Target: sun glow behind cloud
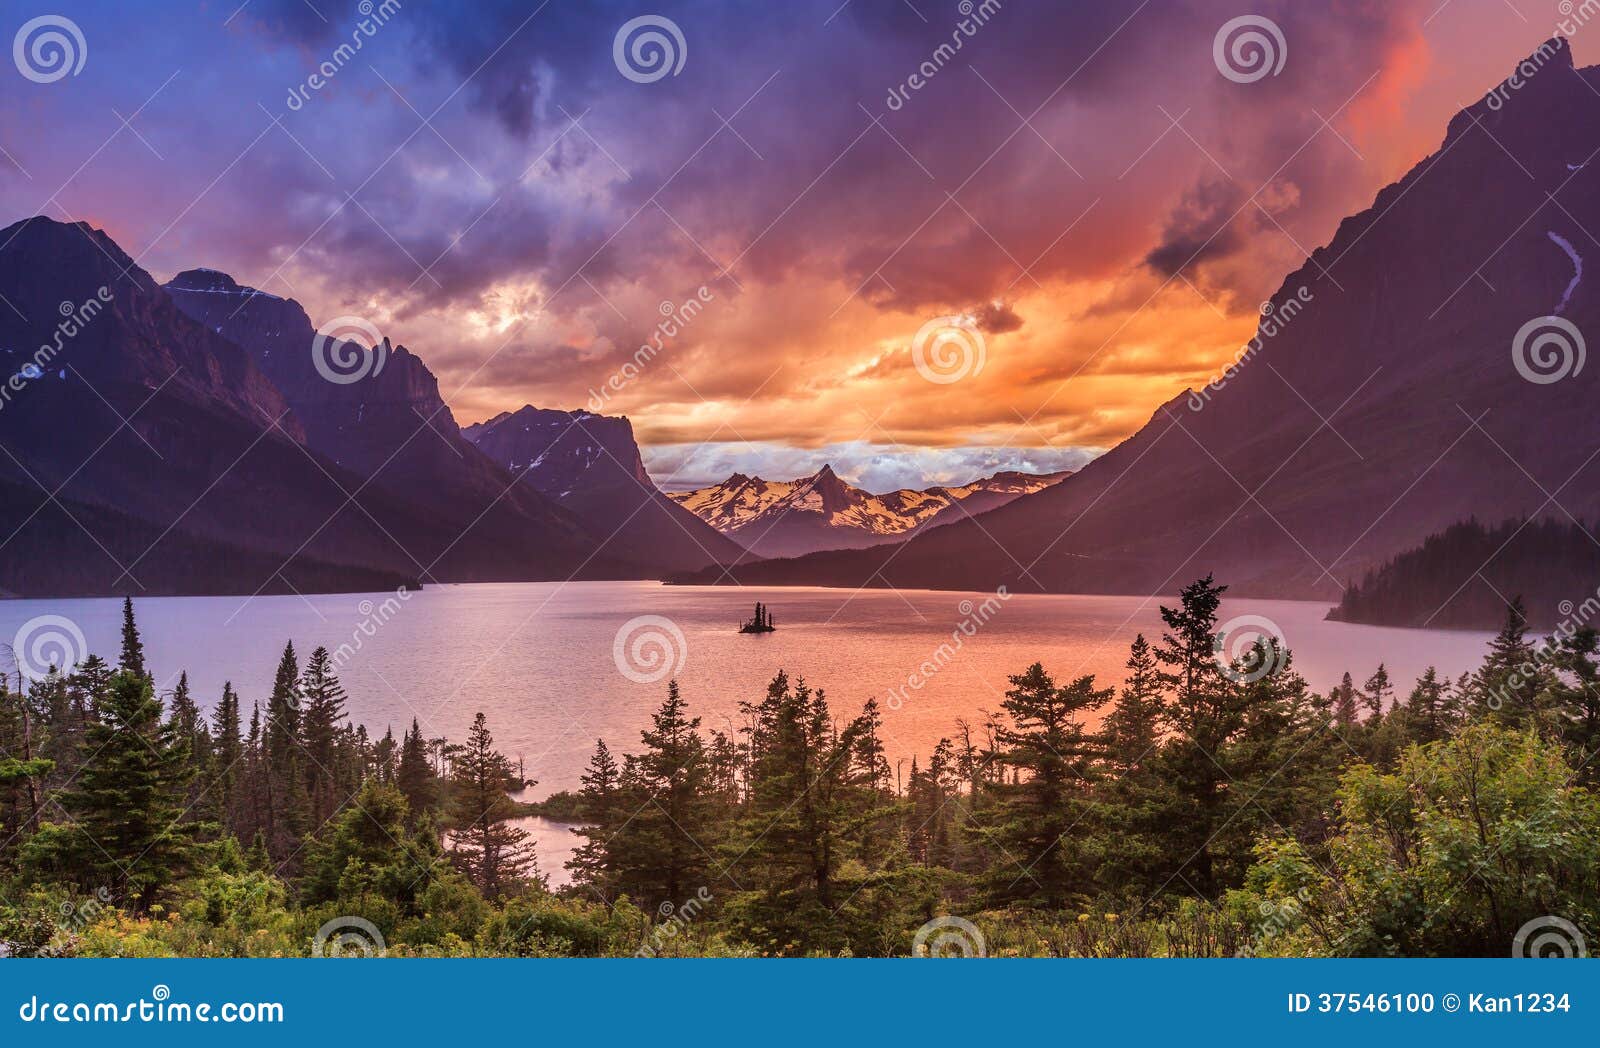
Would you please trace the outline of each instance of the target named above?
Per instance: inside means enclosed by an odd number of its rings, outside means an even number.
[[[604,406],[628,416],[662,468],[679,469],[689,448],[708,445],[698,461],[755,467],[761,455],[807,473],[830,453],[897,484],[944,479],[994,447],[998,462],[1079,460],[1135,431],[1159,404],[1204,381],[1252,335],[1260,302],[1373,193],[1437,146],[1450,113],[1491,86],[1549,30],[1503,7],[1365,2],[1263,5],[1284,27],[1291,49],[1282,75],[1244,86],[1217,76],[1210,35],[1235,10],[1223,2],[1040,10],[1004,5],[953,63],[895,112],[883,111],[884,89],[916,66],[943,31],[902,10],[798,4],[760,13],[667,4],[693,44],[682,75],[646,85],[619,77],[609,54],[616,12],[489,3],[442,13],[405,6],[331,86],[286,114],[282,95],[324,56],[337,34],[296,0],[260,0],[235,17],[206,8],[173,28],[91,3],[80,16],[95,52],[83,75],[58,85],[26,85],[0,115],[0,143],[20,167],[0,165],[0,204],[11,219],[45,210],[102,225],[160,279],[199,264],[302,301],[315,320],[358,312],[426,359],[464,424],[523,404],[577,408],[656,336],[666,306],[706,292],[712,297]],[[947,386],[928,381],[914,364],[911,340],[931,317],[967,314],[984,337],[983,369]],[[892,471],[871,465],[881,453],[919,464]]]

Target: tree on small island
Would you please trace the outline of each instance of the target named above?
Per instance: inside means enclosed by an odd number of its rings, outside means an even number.
[[[776,631],[772,616],[763,603],[756,602],[753,618],[741,624],[738,631],[743,634],[765,633]]]

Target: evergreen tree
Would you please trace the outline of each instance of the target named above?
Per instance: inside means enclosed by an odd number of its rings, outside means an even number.
[[[1331,695],[1334,723],[1347,735],[1361,724],[1358,703],[1358,694],[1350,674],[1347,670],[1343,675],[1340,683],[1333,691]]]
[[[1520,596],[1507,606],[1505,623],[1490,644],[1488,655],[1474,677],[1473,688],[1475,699],[1495,718],[1508,724],[1525,724],[1537,718],[1540,694],[1550,682],[1549,668],[1536,656],[1534,645],[1527,639],[1527,618]]]
[[[194,821],[215,821],[206,818],[202,803],[209,787],[202,776],[211,763],[212,740],[203,718],[191,694],[186,672],[182,672],[170,698],[170,727],[177,737],[185,741],[191,773],[184,804],[185,818]]]
[[[193,866],[196,825],[179,820],[185,789],[192,775],[186,742],[162,716],[162,706],[147,678],[137,672],[119,671],[113,678],[100,718],[88,726],[87,745],[96,756],[82,767],[77,780],[59,801],[73,819],[72,824],[43,842],[53,861],[84,891],[104,887],[135,910],[143,911]]]
[[[1376,720],[1382,717],[1391,704],[1393,697],[1393,690],[1389,675],[1384,665],[1380,663],[1373,675],[1367,680],[1362,689],[1362,698],[1368,712],[1369,719]]]
[[[1160,736],[1165,712],[1161,676],[1154,652],[1141,632],[1133,641],[1126,666],[1129,672],[1112,710],[1102,723],[1108,768],[1116,775],[1128,775],[1152,760]]]
[[[284,862],[296,853],[300,842],[310,828],[309,802],[305,785],[301,713],[302,699],[297,658],[292,643],[285,644],[267,706],[263,731],[262,754],[265,765],[262,781],[266,791],[264,826],[268,850],[275,861]]]
[[[143,677],[149,676],[146,666],[144,648],[135,620],[131,597],[125,597],[123,608],[122,639],[122,646],[119,669]]]
[[[840,728],[834,724],[825,694],[800,680],[791,688],[786,674],[778,674],[760,703],[744,707],[750,726],[750,800],[724,851],[723,869],[739,868],[738,882],[749,890],[738,893],[732,908],[734,921],[752,939],[773,950],[841,949],[844,941],[834,911],[844,899],[836,890],[842,862],[858,852],[859,832],[872,816],[863,814],[864,790],[853,790],[852,756],[859,756],[859,743],[868,723],[861,717]]]
[[[1405,734],[1411,741],[1424,744],[1445,738],[1455,725],[1448,698],[1449,682],[1440,680],[1436,668],[1430,665],[1415,684],[1404,705]]]
[[[244,771],[240,766],[244,753],[244,745],[241,733],[239,700],[230,683],[225,681],[220,699],[213,715],[213,753],[210,774],[215,806],[224,824],[231,830],[236,829],[238,798],[238,785]]]
[[[620,890],[651,909],[665,902],[681,903],[688,893],[707,884],[708,856],[715,839],[712,832],[713,811],[708,802],[709,767],[699,730],[700,720],[689,716],[676,681],[669,681],[668,697],[652,717],[652,727],[640,734],[645,752],[625,757],[621,779],[624,800],[633,817],[608,839],[609,868]]]
[[[614,880],[609,871],[610,863],[608,848],[610,836],[623,826],[629,815],[622,803],[621,770],[602,738],[596,739],[596,748],[586,771],[582,774],[579,795],[579,812],[584,824],[574,831],[587,840],[574,851],[572,858],[565,863],[577,882],[587,887],[608,903],[616,900]]]
[[[1012,722],[999,733],[1000,761],[1021,774],[1021,782],[1002,790],[1000,803],[988,814],[986,836],[1003,856],[997,863],[991,891],[1001,902],[1025,899],[1046,907],[1065,907],[1091,894],[1095,859],[1082,847],[1091,827],[1079,825],[1092,814],[1091,787],[1097,779],[1103,744],[1085,728],[1084,718],[1110,700],[1114,690],[1096,688],[1093,676],[1083,676],[1060,688],[1038,662],[1021,675],[1013,676],[1003,706]]]
[[[327,648],[319,646],[313,652],[300,679],[300,689],[304,704],[301,730],[304,743],[306,780],[311,826],[320,827],[356,789],[356,783],[345,754],[340,753],[341,729],[345,716],[345,693],[333,669]]]
[[[1159,776],[1164,787],[1161,805],[1161,853],[1178,867],[1168,872],[1169,882],[1187,882],[1204,895],[1213,895],[1220,886],[1212,844],[1218,830],[1225,824],[1231,784],[1224,749],[1244,724],[1244,705],[1238,690],[1222,672],[1217,659],[1216,619],[1224,586],[1216,585],[1210,575],[1183,588],[1178,609],[1162,606],[1160,612],[1167,629],[1155,656],[1164,668],[1161,678],[1170,695],[1166,719],[1174,734],[1161,750]]]
[[[418,722],[414,717],[411,727],[403,736],[395,781],[413,815],[419,815],[436,810],[439,798],[438,783],[428,756],[426,743]]]
[[[454,800],[451,857],[467,878],[492,902],[530,882],[539,880],[533,844],[526,831],[508,823],[518,812],[508,793],[534,784],[517,776],[506,756],[496,751],[483,713],[479,712],[469,730],[467,742],[454,757],[451,781]]]

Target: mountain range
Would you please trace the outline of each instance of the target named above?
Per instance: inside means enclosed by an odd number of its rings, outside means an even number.
[[[938,486],[920,490],[904,489],[875,495],[842,481],[827,464],[815,474],[792,481],[769,481],[736,473],[719,485],[668,495],[679,505],[760,557],[793,557],[820,550],[861,548],[901,540],[913,534],[968,518],[1054,484],[1070,475],[1070,471],[1037,475],[1008,470],[963,486]]]
[[[1600,248],[1591,231],[1600,229],[1600,69],[1574,69],[1568,44],[1557,38],[1519,66],[1524,74],[1454,116],[1439,148],[1337,229],[1273,294],[1252,344],[1216,380],[1162,404],[1135,434],[1061,483],[967,521],[916,534],[900,544],[741,565],[727,582],[1067,592],[1164,593],[1209,571],[1241,593],[1336,600],[1344,584],[1453,523],[1469,519],[1594,518],[1600,505],[1600,417],[1594,410],[1597,370],[1583,367],[1583,334],[1600,332],[1600,295],[1582,257]]]
[[[1583,335],[1600,331],[1600,297],[1583,258],[1600,250],[1600,69],[1575,69],[1567,43],[1553,39],[1519,65],[1521,74],[1454,116],[1438,149],[1341,225],[1271,296],[1251,344],[1205,387],[1175,395],[1128,439],[1070,476],[1000,475],[962,487],[869,494],[828,469],[785,483],[737,474],[714,487],[665,496],[648,478],[628,420],[526,407],[461,430],[421,358],[387,339],[328,342],[299,304],[241,285],[222,272],[192,268],[161,286],[100,229],[37,217],[0,229],[0,357],[12,377],[0,387],[0,594],[308,592],[456,581],[641,578],[697,582],[1160,594],[1209,571],[1241,594],[1335,600],[1350,582],[1462,521],[1590,520],[1600,516],[1600,425]],[[368,374],[329,378],[314,349],[369,363]]]
[[[436,582],[659,577],[667,571],[699,568],[738,551],[707,528],[703,552],[653,541],[650,521],[593,520],[495,461],[463,436],[426,365],[403,346],[334,341],[326,346],[300,304],[241,285],[224,273],[195,268],[161,286],[105,233],[88,225],[35,217],[0,230],[0,358],[11,372],[0,410],[0,594],[51,595],[296,592],[383,589]],[[318,368],[316,351],[377,362],[359,381],[333,381]]]

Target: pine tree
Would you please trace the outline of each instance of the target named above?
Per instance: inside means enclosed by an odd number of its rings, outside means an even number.
[[[191,773],[185,800],[185,818],[194,821],[209,821],[203,802],[209,789],[203,775],[211,763],[212,739],[197,705],[192,697],[186,671],[181,673],[170,699],[170,727],[177,737],[185,741]]]
[[[1164,788],[1159,820],[1163,828],[1160,844],[1162,854],[1183,865],[1168,872],[1173,884],[1181,877],[1204,895],[1215,894],[1219,885],[1212,839],[1227,820],[1230,780],[1224,748],[1244,726],[1244,701],[1238,688],[1223,674],[1217,659],[1216,626],[1221,596],[1227,587],[1216,585],[1210,575],[1183,588],[1177,610],[1162,605],[1160,612],[1167,629],[1155,655],[1164,668],[1161,679],[1171,695],[1166,719],[1175,733],[1161,750],[1159,777]]]
[[[1105,856],[1104,876],[1110,885],[1148,894],[1161,886],[1169,871],[1162,869],[1160,846],[1161,787],[1155,770],[1160,760],[1160,744],[1166,712],[1162,680],[1155,654],[1145,637],[1139,633],[1132,644],[1126,666],[1129,672],[1112,710],[1101,724],[1106,748],[1106,768],[1112,778],[1102,786],[1105,801],[1101,815]]]
[[[1550,641],[1557,651],[1552,665],[1562,676],[1552,684],[1552,716],[1556,731],[1570,748],[1580,782],[1590,785],[1600,782],[1600,707],[1600,632],[1592,627],[1582,627]]]
[[[1435,667],[1429,666],[1414,686],[1403,707],[1406,733],[1410,741],[1424,744],[1444,739],[1454,726],[1447,695],[1449,682],[1440,680]]]
[[[575,849],[572,858],[565,863],[576,881],[594,892],[608,904],[616,899],[614,877],[610,874],[609,839],[629,818],[622,803],[621,770],[602,738],[596,739],[596,748],[586,771],[582,774],[579,795],[579,811],[584,823],[574,831],[587,840]]]
[[[87,745],[96,756],[82,767],[77,780],[59,800],[74,821],[58,839],[62,849],[59,854],[83,891],[104,887],[135,910],[143,911],[193,866],[195,824],[180,820],[185,789],[192,775],[186,742],[162,716],[162,706],[149,680],[138,672],[119,671],[112,679],[100,719],[88,726]]]
[[[245,752],[241,731],[239,700],[230,683],[225,681],[222,695],[213,714],[213,750],[210,774],[215,807],[223,823],[231,830],[237,830],[236,817],[238,802],[238,786],[244,770],[240,765]]]
[[[527,832],[508,823],[518,812],[508,793],[534,784],[518,777],[507,758],[493,748],[493,738],[480,711],[470,727],[466,744],[455,754],[451,780],[454,797],[451,857],[464,874],[490,901],[496,901],[530,881],[539,882],[534,846]]]
[[[1142,633],[1133,640],[1126,666],[1129,672],[1112,710],[1101,725],[1106,744],[1108,766],[1115,775],[1126,775],[1151,761],[1161,733],[1164,714],[1162,682],[1155,655]]]
[[[1389,675],[1384,664],[1380,663],[1374,673],[1365,683],[1361,692],[1364,705],[1367,709],[1369,718],[1374,721],[1382,717],[1391,704],[1393,697],[1393,690]]]
[[[357,787],[339,747],[344,711],[345,693],[333,669],[327,648],[319,646],[313,652],[300,679],[300,688],[304,703],[301,730],[306,758],[304,762],[311,826],[319,828]]]
[[[869,726],[865,715],[841,726],[834,724],[824,691],[811,689],[802,678],[791,688],[782,672],[772,682],[762,703],[743,708],[750,725],[750,800],[723,851],[722,869],[738,866],[741,890],[730,907],[733,921],[749,939],[773,951],[839,949],[845,944],[836,910],[854,894],[836,888],[846,857],[862,858],[862,833],[874,820],[864,809],[870,790],[858,782],[851,763]]]
[[[1351,674],[1347,671],[1343,674],[1341,682],[1334,690],[1331,696],[1334,722],[1341,729],[1346,731],[1356,728],[1360,721],[1356,690]]]
[[[1519,596],[1507,606],[1505,623],[1490,644],[1488,655],[1474,677],[1473,688],[1477,701],[1493,717],[1510,724],[1520,725],[1536,720],[1539,710],[1539,697],[1551,681],[1549,668],[1536,654],[1534,646],[1527,638],[1527,617]]]
[[[406,732],[400,745],[400,753],[396,775],[396,784],[407,801],[411,813],[415,817],[435,810],[439,800],[437,779],[428,756],[427,747],[418,722],[414,717],[410,730]]]
[[[299,843],[310,828],[309,806],[303,770],[304,758],[301,718],[302,697],[299,682],[298,662],[291,642],[287,644],[281,657],[266,711],[263,734],[264,784],[266,791],[264,819],[268,850],[275,860],[283,863],[296,853]]]
[[[622,792],[632,818],[610,838],[608,853],[619,890],[652,908],[664,902],[680,904],[689,892],[708,883],[708,856],[716,842],[712,832],[713,812],[709,803],[709,767],[697,718],[690,717],[676,681],[669,681],[667,698],[652,717],[652,727],[641,733],[644,753],[627,755],[623,763]]]
[[[123,609],[122,646],[119,669],[143,677],[149,676],[146,666],[144,649],[135,620],[131,597],[125,597]]]
[[[1091,827],[1079,825],[1091,814],[1091,787],[1098,777],[1097,763],[1104,753],[1100,739],[1085,728],[1084,719],[1112,699],[1113,688],[1097,689],[1093,676],[1083,676],[1059,688],[1038,662],[1012,678],[1003,705],[1012,722],[999,733],[1000,761],[1021,774],[1023,781],[1002,791],[1000,803],[989,814],[985,834],[1001,854],[992,871],[992,892],[999,901],[1026,899],[1050,908],[1064,907],[1091,894],[1093,862],[1081,846]]]

